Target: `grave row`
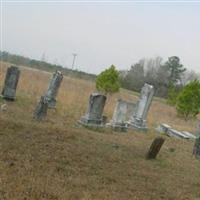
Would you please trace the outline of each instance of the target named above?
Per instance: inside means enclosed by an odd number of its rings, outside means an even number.
[[[147,130],[147,125],[146,120],[149,109],[153,98],[154,90],[153,85],[145,84],[141,91],[140,97],[137,103],[130,102],[120,99],[118,99],[114,112],[112,119],[110,123],[106,123],[107,117],[103,115],[103,111],[105,106],[107,97],[105,95],[98,93],[93,93],[90,95],[88,107],[86,114],[77,122],[85,126],[100,127],[112,127],[114,130],[125,131],[129,128],[133,128],[145,131]],[[59,88],[63,79],[63,75],[60,71],[56,71],[53,75],[49,83],[47,91],[41,97],[38,103],[34,112],[34,119],[41,120],[45,118],[47,114],[48,108],[56,108],[56,97],[58,93]],[[18,67],[14,66],[10,66],[7,70],[2,93],[2,96],[4,99],[14,101],[16,97],[16,90],[20,75],[20,71]]]
[[[77,122],[85,126],[104,127],[112,127],[114,130],[125,131],[129,128],[132,128],[144,131],[148,130],[146,120],[149,109],[153,98],[154,92],[154,87],[148,84],[145,84],[142,89],[139,99],[136,103],[130,102],[120,99],[118,99],[113,115],[112,119],[110,123],[106,123],[107,117],[103,115],[103,111],[105,106],[107,97],[105,95],[97,93],[93,93],[90,95],[88,107],[86,114]],[[63,79],[63,75],[60,71],[56,71],[53,75],[51,79],[47,90],[38,103],[34,112],[34,118],[38,120],[42,120],[46,117],[48,108],[56,108],[56,97],[58,93],[59,88]],[[7,100],[14,101],[16,97],[16,90],[20,75],[20,71],[18,67],[12,66],[7,69],[7,71],[5,79],[3,89],[1,94],[3,98]],[[164,138],[156,138],[152,144],[148,153],[147,157],[148,159],[155,158],[161,147],[164,142]],[[161,124],[158,129],[158,131],[166,133],[167,135],[185,138],[185,135],[192,137],[185,133],[181,133],[173,129],[165,124]],[[194,147],[193,152],[196,158],[200,159],[200,133],[196,138]]]

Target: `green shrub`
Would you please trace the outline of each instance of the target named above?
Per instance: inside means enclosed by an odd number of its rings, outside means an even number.
[[[175,106],[177,102],[178,97],[182,89],[183,88],[178,88],[172,85],[171,85],[168,90],[168,93],[167,102],[170,106],[171,105]]]
[[[176,108],[179,116],[184,117],[185,120],[187,120],[196,116],[200,111],[200,83],[198,80],[194,80],[184,87],[182,91],[180,93],[177,99],[177,103]]]
[[[106,94],[109,93],[111,94],[119,91],[120,86],[119,75],[118,71],[114,68],[116,67],[112,65],[109,69],[107,69],[99,74],[97,77],[96,82],[96,86],[97,90]]]

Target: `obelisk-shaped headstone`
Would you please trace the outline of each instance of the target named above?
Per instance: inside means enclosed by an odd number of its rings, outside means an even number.
[[[7,71],[4,83],[4,86],[2,91],[2,95],[4,99],[13,101],[14,99],[15,101],[16,95],[16,91],[18,83],[18,82],[20,75],[20,71],[17,66],[12,66],[8,68]]]
[[[47,91],[45,95],[46,100],[48,103],[48,107],[51,108],[55,108],[56,104],[56,97],[58,93],[59,88],[61,84],[63,78],[63,74],[59,71],[56,71],[53,75],[51,80],[50,81]]]
[[[145,83],[145,84],[142,89],[141,92],[139,100],[137,103],[136,109],[134,115],[130,120],[129,123],[130,127],[136,128],[142,130],[147,130],[146,122],[146,118],[153,98],[154,92],[154,90],[153,86]]]

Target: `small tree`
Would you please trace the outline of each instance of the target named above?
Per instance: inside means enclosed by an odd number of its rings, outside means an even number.
[[[187,120],[196,116],[200,111],[200,83],[198,80],[194,80],[184,87],[183,89],[180,93],[177,99],[177,104],[176,108],[179,115],[183,117],[184,117],[185,120]]]
[[[180,61],[179,57],[175,56],[171,56],[173,57],[169,57],[167,62],[165,63],[165,67],[168,69],[169,73],[169,85],[175,85],[177,82],[181,80],[181,76],[186,70],[180,62]]]
[[[97,77],[96,82],[96,86],[97,90],[102,92],[106,94],[109,93],[111,94],[119,91],[120,86],[119,75],[118,71],[116,70],[114,65],[111,65],[111,67],[100,73]]]

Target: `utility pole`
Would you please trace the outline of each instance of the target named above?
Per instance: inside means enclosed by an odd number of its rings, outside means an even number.
[[[73,70],[75,62],[75,60],[77,56],[77,54],[75,53],[72,54],[73,56],[72,69]]]

